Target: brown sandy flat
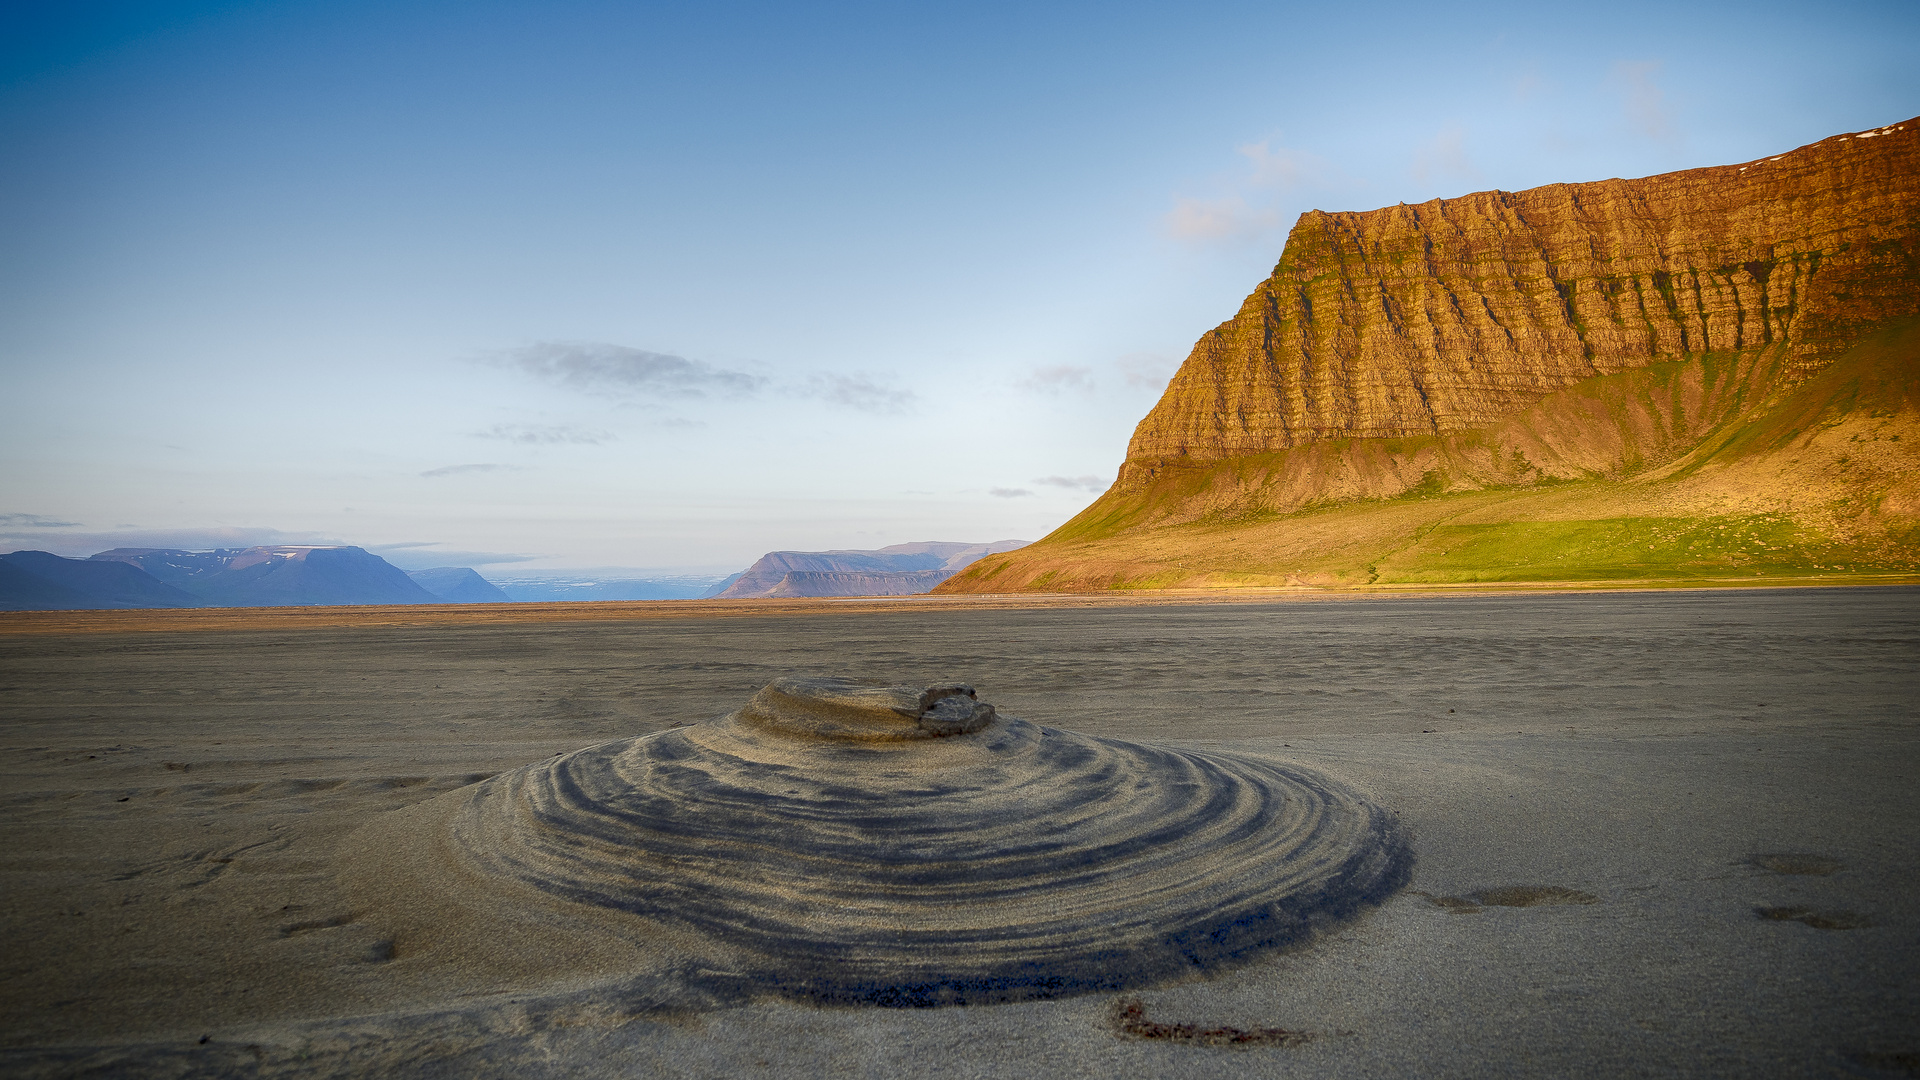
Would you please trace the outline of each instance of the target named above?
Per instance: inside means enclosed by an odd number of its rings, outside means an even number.
[[[1920,1053],[1920,799],[1920,589],[1862,588],[1355,597],[1215,603],[1216,596],[851,604],[801,601],[478,608],[64,613],[0,618],[0,845],[0,1073],[11,1075],[1052,1075],[1069,1076],[1899,1075]],[[915,1010],[690,1001],[632,977],[600,939],[529,939],[513,964],[475,965],[356,891],[354,870],[407,859],[367,840],[444,792],[554,753],[715,716],[780,674],[807,670],[921,683],[965,679],[1006,713],[1083,732],[1266,755],[1343,776],[1402,817],[1418,860],[1407,892],[1313,943],[1205,981],[1023,1004]]]
[[[1497,584],[1387,584],[1351,587],[1248,587],[1043,593],[932,595],[828,598],[760,598],[741,600],[620,601],[417,605],[413,606],[312,606],[256,608],[0,612],[0,635],[287,629],[329,627],[456,627],[561,622],[622,622],[645,619],[762,618],[856,612],[879,613],[975,610],[1024,610],[1241,604],[1348,599],[1371,596],[1514,595],[1535,593],[1920,586],[1920,574],[1888,573],[1816,575],[1755,581],[1751,578],[1532,582]]]

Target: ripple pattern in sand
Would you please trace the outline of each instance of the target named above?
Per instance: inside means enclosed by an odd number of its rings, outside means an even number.
[[[1003,717],[969,735],[899,744],[772,739],[737,718],[591,747],[493,778],[477,786],[453,821],[455,848],[485,873],[519,880],[560,898],[679,924],[758,958],[752,982],[817,999],[923,1004],[1008,1000],[1140,985],[1210,970],[1293,941],[1392,892],[1406,877],[1407,852],[1390,815],[1320,773],[1267,761],[1083,736]]]

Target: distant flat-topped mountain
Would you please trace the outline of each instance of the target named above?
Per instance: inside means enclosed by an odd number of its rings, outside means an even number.
[[[424,589],[442,600],[452,603],[483,603],[510,602],[510,596],[469,567],[439,567],[405,572],[409,578]]]
[[[89,562],[126,564],[198,598],[204,605],[226,607],[421,604],[441,603],[443,599],[415,583],[405,572],[357,546],[264,546],[199,552],[170,549],[115,549],[92,556]]]
[[[1369,211],[1302,214],[1274,270],[1231,319],[1204,335],[1134,434],[1115,484],[1086,510],[1031,547],[983,560],[941,585],[940,592],[1494,581],[1745,578],[1920,570],[1920,120],[1839,136],[1757,161],[1642,178],[1491,192]]]
[[[0,556],[0,610],[53,610],[131,608],[178,608],[202,606],[203,601],[186,591],[162,582],[134,566],[69,559],[43,551],[19,551]]]
[[[990,543],[924,542],[896,545],[876,550],[836,550],[820,552],[775,551],[767,554],[716,595],[721,598],[909,595],[927,592],[985,555],[1015,550],[1026,545],[1028,541],[1007,540]]]

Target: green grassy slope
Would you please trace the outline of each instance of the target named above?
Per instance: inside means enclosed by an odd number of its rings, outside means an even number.
[[[1710,357],[1587,380],[1490,429],[1446,437],[1334,441],[1191,468],[1163,470],[1148,483],[1115,489],[1039,543],[982,561],[943,585],[940,592],[1314,585],[1351,587],[1492,582],[1684,582],[1819,579],[1920,573],[1920,320],[1909,319],[1875,332],[1810,379],[1779,389],[1775,356]]]

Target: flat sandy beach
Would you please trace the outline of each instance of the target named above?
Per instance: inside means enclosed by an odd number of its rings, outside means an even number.
[[[511,618],[384,609],[387,613],[0,616],[1,907],[6,945],[0,991],[0,1073],[25,1076],[335,1075],[554,1076],[1913,1076],[1920,1062],[1920,587],[1375,597],[1218,603],[926,603],[589,609],[556,606]],[[1417,859],[1407,889],[1329,934],[1206,980],[1019,1004],[922,1009],[822,1006],[776,998],[705,1003],[659,994],[577,956],[477,966],[445,935],[388,909],[376,876],[398,856],[374,841],[433,797],[566,750],[712,718],[784,673],[839,674],[915,684],[962,679],[1006,714],[1079,732],[1280,758],[1343,778],[1400,816]],[[1280,1027],[1300,1037],[1231,1039]]]

